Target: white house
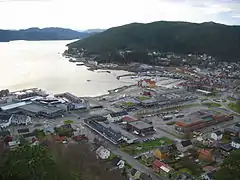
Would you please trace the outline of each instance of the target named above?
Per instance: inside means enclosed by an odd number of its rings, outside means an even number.
[[[125,164],[125,162],[119,158],[117,157],[116,157],[112,160],[113,166],[113,167],[121,169],[124,168]]]
[[[111,122],[118,122],[122,120],[126,115],[127,115],[129,114],[125,111],[120,111],[122,112],[117,112],[108,114],[107,117],[108,121]]]
[[[222,139],[223,135],[224,134],[220,131],[216,131],[216,132],[211,133],[211,139],[216,140],[214,141],[218,141]]]
[[[8,144],[10,149],[14,149],[18,147],[20,144],[20,142],[18,141],[12,141],[8,142]]]
[[[97,156],[101,159],[108,159],[110,156],[111,152],[107,149],[102,146],[100,146],[96,151]]]
[[[233,140],[232,139],[231,146],[236,149],[240,149],[240,138],[237,139]]]

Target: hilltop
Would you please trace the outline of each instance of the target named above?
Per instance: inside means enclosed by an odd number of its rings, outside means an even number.
[[[200,23],[202,24],[183,22],[174,22],[158,21],[160,22],[147,23],[149,24],[134,23],[112,28],[105,31],[72,43],[68,45],[69,48],[86,49],[89,54],[107,54],[121,50],[127,50],[143,52],[155,51],[166,52],[172,52],[182,54],[194,53],[195,54],[201,54],[205,53],[224,60],[235,60],[240,58],[240,26],[229,26],[212,22]]]
[[[33,28],[18,30],[0,30],[0,42],[6,42],[14,40],[68,40],[82,38],[86,37],[92,34],[93,33],[85,32],[79,32],[74,30],[62,28],[49,27],[51,28],[42,28],[44,29],[37,28]]]

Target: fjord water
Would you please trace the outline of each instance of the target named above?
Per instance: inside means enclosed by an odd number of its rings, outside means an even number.
[[[113,71],[110,73],[99,73],[87,70],[87,67],[83,66],[76,66],[76,64],[69,62],[67,58],[62,57],[62,53],[67,48],[64,46],[72,41],[13,41],[11,42],[6,42],[0,43],[0,89],[8,89],[12,91],[28,88],[38,87],[53,93],[71,92],[79,96],[95,96],[105,94],[108,90],[120,87],[125,85],[129,85],[134,83],[132,79],[117,80],[116,76],[126,74],[126,71]]]

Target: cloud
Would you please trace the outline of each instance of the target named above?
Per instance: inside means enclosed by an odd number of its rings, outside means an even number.
[[[238,17],[240,13],[240,0],[231,1],[223,0],[0,0],[0,28],[11,28],[46,27],[53,26],[66,27],[76,29],[103,28],[102,29],[134,22],[140,22],[144,23],[163,20],[172,21],[182,21],[197,22],[214,21],[229,24],[240,24],[240,19]]]

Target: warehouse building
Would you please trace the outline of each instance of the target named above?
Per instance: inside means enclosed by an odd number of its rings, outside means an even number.
[[[201,110],[203,111],[198,111],[191,114],[183,119],[176,122],[175,129],[180,132],[184,132],[185,133],[190,132],[206,127],[217,124],[222,122],[227,121],[233,120],[233,115],[231,114],[223,114],[219,112],[207,110]]]
[[[144,136],[146,135],[155,133],[155,131],[152,125],[146,123],[142,121],[136,121],[132,122],[129,122],[127,125],[127,130],[130,131],[131,131],[138,135]]]
[[[41,116],[47,118],[54,118],[62,116],[64,112],[62,109],[50,106],[44,106],[40,104],[37,104],[34,103],[19,107],[19,110],[26,115],[33,117],[37,117]]]

